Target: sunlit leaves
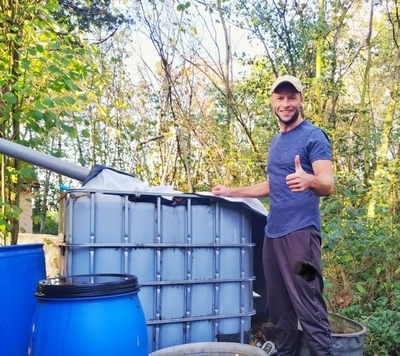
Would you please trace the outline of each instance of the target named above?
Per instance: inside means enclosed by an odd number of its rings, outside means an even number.
[[[78,33],[69,33],[63,24],[54,21],[54,12],[60,9],[58,1],[52,0],[41,2],[30,0],[22,0],[18,2],[9,2],[10,10],[0,13],[0,21],[2,25],[0,29],[0,84],[2,88],[2,105],[0,105],[0,114],[2,118],[2,137],[15,140],[23,140],[27,143],[39,142],[43,146],[47,140],[62,133],[75,140],[79,134],[75,121],[79,112],[85,109],[88,95],[82,91],[87,82],[93,78],[96,67],[87,59],[92,50],[81,38]],[[18,163],[12,159],[5,157],[6,171],[15,173],[5,176],[6,180],[2,184],[7,186],[6,193],[9,202],[17,202],[18,181],[16,177],[25,175],[23,171],[17,172]],[[18,218],[18,211],[12,209],[12,203],[5,207],[17,215],[6,215],[5,219]],[[94,92],[99,91],[94,87]]]

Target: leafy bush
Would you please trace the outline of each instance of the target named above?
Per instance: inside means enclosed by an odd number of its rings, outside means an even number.
[[[324,272],[326,279],[326,298],[330,309],[334,312],[339,312],[367,327],[368,331],[365,341],[365,355],[389,356],[400,355],[400,254],[399,233],[400,226],[396,221],[395,216],[384,202],[380,202],[376,209],[373,218],[369,217],[366,207],[366,196],[364,186],[355,178],[348,175],[339,177],[338,190],[335,195],[324,200],[322,204],[324,241],[323,250]]]

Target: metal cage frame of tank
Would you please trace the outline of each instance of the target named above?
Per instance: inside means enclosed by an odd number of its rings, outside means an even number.
[[[254,235],[262,239],[265,217],[255,213],[244,204],[231,202],[211,196],[203,196],[194,194],[164,195],[157,193],[139,193],[99,190],[73,189],[66,192],[60,199],[60,240],[61,256],[60,271],[62,275],[105,273],[127,273],[136,275],[141,285],[140,297],[147,323],[150,352],[167,347],[191,342],[228,341],[247,343],[250,335],[251,317],[255,312],[253,305],[254,262],[253,251],[256,244],[253,240]]]

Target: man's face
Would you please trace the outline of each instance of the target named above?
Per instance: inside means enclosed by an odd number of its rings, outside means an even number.
[[[282,125],[289,126],[296,122],[299,117],[299,110],[302,104],[303,100],[302,95],[290,84],[284,83],[278,87],[272,95],[271,101],[273,110],[275,114],[278,118]]]

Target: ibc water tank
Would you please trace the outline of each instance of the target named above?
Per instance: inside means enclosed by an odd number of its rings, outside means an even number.
[[[253,249],[256,244],[252,241],[254,213],[247,207],[210,196],[203,196],[192,194],[182,194],[177,197],[168,197],[158,194],[135,194],[128,192],[78,189],[67,192],[60,203],[61,219],[61,273],[67,275],[101,273],[129,273],[137,276],[141,284],[141,300],[147,324],[149,352],[167,347],[192,342],[226,341],[247,343],[250,335],[251,317],[255,312],[253,308],[253,283],[255,279],[253,272]],[[261,230],[259,238],[264,237]],[[258,280],[263,284],[263,277]]]

